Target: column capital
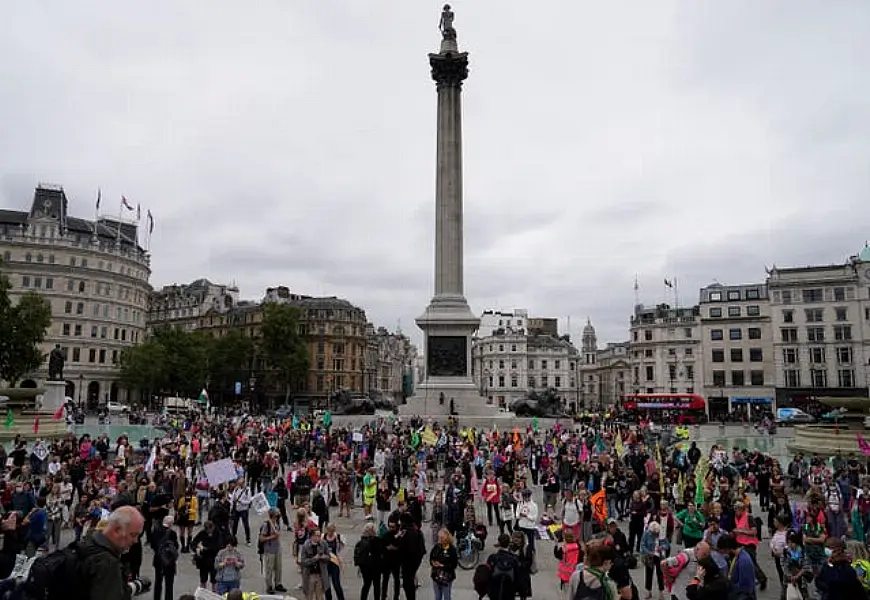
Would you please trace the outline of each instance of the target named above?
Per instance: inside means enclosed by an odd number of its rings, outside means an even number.
[[[452,87],[461,88],[463,82],[468,76],[468,54],[464,52],[460,53],[456,53],[446,52],[447,53],[429,54],[429,58],[431,69],[431,75],[436,84],[437,89],[444,87]]]

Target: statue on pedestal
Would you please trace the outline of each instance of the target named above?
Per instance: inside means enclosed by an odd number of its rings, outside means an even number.
[[[454,15],[449,4],[445,4],[441,16],[439,24],[439,29],[442,33],[443,39],[448,40],[456,40],[456,32],[453,26]]]
[[[49,374],[48,377],[50,381],[63,381],[63,371],[65,360],[64,354],[59,344],[56,344],[55,348],[50,352],[49,359],[48,370]]]

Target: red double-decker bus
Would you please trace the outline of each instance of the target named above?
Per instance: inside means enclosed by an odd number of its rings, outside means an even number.
[[[697,394],[663,393],[644,393],[640,394],[629,394],[622,397],[622,408],[630,417],[639,418],[651,418],[658,423],[670,421],[681,424],[687,424],[702,423],[706,421],[706,403],[703,397]]]

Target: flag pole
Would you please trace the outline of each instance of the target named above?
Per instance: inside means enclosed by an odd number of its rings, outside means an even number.
[[[117,230],[116,246],[120,246],[121,240],[121,220],[123,212],[123,201],[124,203],[123,196],[119,205],[118,221]]]
[[[675,304],[675,308],[679,308],[679,301],[678,288],[677,279],[678,278],[674,277],[672,282],[673,284],[674,298]]]

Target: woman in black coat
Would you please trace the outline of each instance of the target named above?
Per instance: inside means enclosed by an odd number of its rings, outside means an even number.
[[[526,535],[521,531],[515,531],[511,536],[509,551],[517,557],[520,567],[517,571],[514,587],[516,596],[521,600],[525,600],[532,596],[532,585],[531,578],[533,566],[533,554],[532,549],[526,546]]]
[[[697,573],[696,576],[686,588],[686,595],[689,600],[728,600],[731,588],[731,584],[728,578],[720,570],[713,559],[708,556],[698,561]]]
[[[219,532],[211,521],[204,522],[204,528],[195,535],[190,544],[191,549],[194,553],[194,563],[199,572],[200,583],[200,587],[205,588],[209,580],[214,587],[216,574],[215,565],[215,560],[218,553],[221,548],[220,543],[221,541]]]

